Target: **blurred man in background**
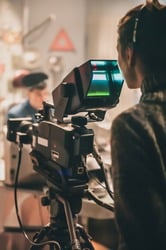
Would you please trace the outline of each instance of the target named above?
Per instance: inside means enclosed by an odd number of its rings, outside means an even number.
[[[21,190],[20,195],[18,199],[21,218],[22,222],[24,226],[33,229],[35,226],[40,228],[46,224],[49,220],[49,213],[46,207],[41,206],[40,201],[40,196],[43,190],[46,185],[46,180],[39,174],[33,169],[33,165],[31,159],[29,155],[32,149],[30,144],[24,144],[22,150],[22,154],[19,173],[17,184],[17,187]],[[31,73],[25,71],[25,75],[16,78],[13,83],[14,87],[17,87],[24,91],[25,90],[23,102],[21,98],[18,104],[13,103],[6,113],[7,120],[11,118],[22,118],[23,121],[25,117],[31,117],[34,123],[36,120],[35,115],[39,110],[43,109],[43,102],[48,101],[49,94],[48,89],[48,77],[45,73],[41,72]],[[4,144],[5,152],[5,179],[4,183],[9,187],[14,187],[16,183],[15,184],[16,175],[18,167],[18,146],[16,143],[8,141],[5,136]],[[10,228],[13,221],[14,227],[17,227],[16,215],[14,207],[13,192],[11,188],[11,192],[7,193],[5,203],[6,210],[4,216],[4,228]],[[21,238],[19,235],[14,234],[11,232],[8,236],[8,241],[12,242],[11,243],[11,249],[16,244],[20,244]],[[32,193],[29,191],[32,190]]]
[[[32,118],[32,122],[37,121],[35,116],[38,111],[43,109],[43,102],[47,101],[48,97],[48,85],[47,81],[48,77],[45,73],[41,72],[36,72],[34,73],[29,73],[23,76],[19,83],[21,88],[23,88],[26,92],[27,96],[24,101],[19,102],[19,103],[12,106],[9,110],[7,114],[7,120],[11,118],[22,118],[22,120],[27,117]],[[32,163],[29,154],[31,150],[31,145],[24,145],[22,154],[22,158],[19,176],[19,183],[18,183],[20,187],[24,187],[36,189],[37,188],[41,189],[44,184],[45,186],[45,180],[37,173],[33,169]],[[18,154],[18,150],[16,144],[5,140],[6,150],[8,153],[5,158],[6,172],[6,180],[5,180],[7,184],[12,185],[15,183],[15,178]]]
[[[29,117],[32,117],[33,121],[35,121],[35,114],[40,110],[43,108],[43,102],[48,100],[48,86],[47,81],[48,77],[45,73],[39,72],[36,73],[31,73],[23,77],[22,82],[22,87],[24,87],[27,91],[27,98],[25,101],[18,104],[9,109],[7,116],[8,120],[10,118]]]

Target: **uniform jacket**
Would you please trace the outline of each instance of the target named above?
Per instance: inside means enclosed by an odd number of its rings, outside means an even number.
[[[25,101],[14,106],[10,109],[8,113],[8,117],[6,118],[15,118],[28,117],[32,117],[32,118],[35,122],[35,115],[37,112],[37,110],[33,108],[30,104],[28,100]]]

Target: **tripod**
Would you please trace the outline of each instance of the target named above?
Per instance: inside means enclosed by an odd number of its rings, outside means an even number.
[[[94,134],[92,129],[86,129],[87,117],[77,117],[72,117],[72,127],[65,123],[64,124],[54,123],[47,121],[42,121],[34,132],[35,138],[32,152],[30,153],[34,170],[43,176],[47,181],[49,189],[48,191],[48,195],[44,201],[45,204],[50,206],[50,221],[49,225],[40,230],[41,231],[34,236],[34,243],[31,247],[31,250],[35,250],[42,249],[45,244],[49,245],[49,250],[95,250],[91,243],[89,235],[85,231],[77,222],[77,215],[80,211],[82,206],[82,198],[87,194],[89,178],[86,167],[86,156],[94,151],[94,142],[93,144]]]
[[[82,199],[80,198],[80,194],[74,194],[73,192],[67,191],[68,195],[63,195],[58,194],[54,188],[50,187],[48,190],[48,195],[42,198],[42,205],[50,205],[50,223],[41,229],[33,238],[34,245],[30,246],[30,250],[36,250],[43,249],[44,245],[48,245],[50,250],[85,250],[83,249],[90,250],[94,250],[90,237],[86,232],[82,226],[77,223],[77,214],[81,211]]]

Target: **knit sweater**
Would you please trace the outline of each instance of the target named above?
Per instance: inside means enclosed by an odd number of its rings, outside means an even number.
[[[118,250],[166,250],[166,89],[163,84],[158,84],[144,80],[142,86],[142,95],[139,103],[126,111],[117,116],[113,122],[111,132],[111,146],[112,168],[114,190],[115,216],[120,236],[119,246]]]

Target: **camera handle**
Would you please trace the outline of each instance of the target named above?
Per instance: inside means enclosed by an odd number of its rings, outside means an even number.
[[[91,250],[95,250],[91,242],[91,238],[87,233],[82,226],[76,223],[76,216],[75,211],[73,214],[73,210],[78,210],[78,208],[74,208],[75,204],[71,204],[69,200],[61,195],[57,194],[55,190],[51,188],[49,188],[47,196],[43,197],[41,201],[43,206],[50,205],[50,223],[41,229],[40,232],[36,233],[33,238],[34,245],[31,246],[30,250],[36,250],[43,249],[44,245],[49,245],[49,250],[84,250],[82,249]],[[76,206],[80,207],[82,201],[76,201]]]

